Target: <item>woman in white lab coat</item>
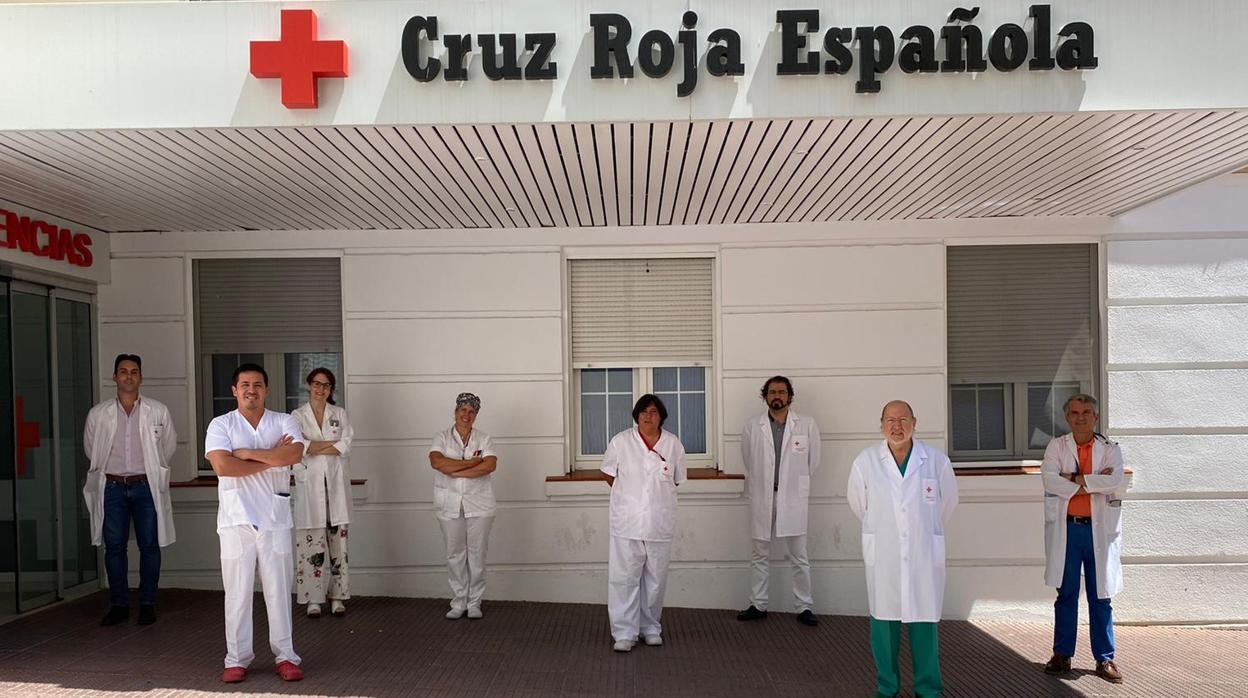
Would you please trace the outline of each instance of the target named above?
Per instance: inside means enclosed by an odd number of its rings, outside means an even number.
[[[335,375],[328,368],[315,368],[306,377],[310,400],[292,412],[308,442],[302,464],[294,468],[296,487],[292,498],[296,545],[296,602],[307,605],[307,616],[315,618],[321,616],[323,603],[330,599],[332,612],[336,617],[345,614],[344,601],[349,598],[348,537],[351,503],[348,458],[353,432],[346,410],[334,404],[333,395],[336,385]]]
[[[894,400],[886,405],[881,416],[881,429],[886,440],[862,450],[853,463],[846,493],[850,507],[862,522],[862,544],[871,619],[871,644],[877,671],[877,695],[890,696],[899,694],[898,650],[902,625],[908,629],[914,670],[916,696],[938,696],[942,692],[936,626],[941,617],[945,578],[945,528],[959,499],[954,471],[946,454],[912,437],[917,421],[908,403]]]
[[[661,615],[676,514],[676,488],[686,477],[685,449],[677,436],[661,428],[669,413],[658,396],[646,393],[637,401],[631,414],[638,428],[621,432],[613,437],[604,453],[601,469],[611,487],[608,586],[608,609],[615,652],[629,652],[641,634],[647,646],[662,645]]]

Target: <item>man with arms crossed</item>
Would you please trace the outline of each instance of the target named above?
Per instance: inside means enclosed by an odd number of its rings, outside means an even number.
[[[785,376],[774,376],[764,383],[761,396],[768,408],[764,413],[748,420],[742,428],[742,450],[751,509],[752,567],[752,587],[749,607],[736,616],[743,621],[766,618],[768,605],[769,562],[773,538],[783,541],[793,568],[793,587],[798,621],[808,626],[816,626],[818,622],[813,610],[810,570],[806,539],[811,478],[820,465],[820,436],[817,426],[811,417],[799,415],[790,408],[794,395],[791,383]]]
[[[268,619],[271,649],[276,657],[276,672],[285,681],[297,681],[304,677],[293,648],[291,599],[293,568],[289,466],[301,461],[305,442],[299,425],[292,415],[265,410],[268,377],[263,367],[255,364],[242,364],[234,371],[232,392],[237,401],[237,409],[212,420],[205,436],[205,455],[218,477],[219,504],[217,526],[220,539],[222,574],[225,594],[225,626],[227,650],[222,681],[230,683],[242,682],[254,654],[252,646],[252,605],[255,569],[259,566]]]
[[[1115,664],[1111,598],[1122,589],[1120,556],[1121,536],[1121,499],[1118,494],[1124,482],[1124,459],[1117,444],[1094,432],[1099,416],[1097,401],[1087,394],[1074,395],[1065,402],[1064,413],[1071,432],[1049,442],[1041,467],[1045,498],[1046,585],[1057,588],[1053,655],[1045,667],[1046,673],[1057,675],[1070,672],[1076,641],[1081,569],[1084,579],[1089,611],[1089,633],[1098,676],[1112,683],[1122,683],[1122,676]]]
[[[130,526],[133,521],[140,557],[139,625],[155,623],[155,610],[161,559],[160,548],[175,542],[175,531],[169,499],[169,461],[176,447],[176,433],[169,411],[165,405],[153,399],[140,396],[139,389],[142,383],[141,357],[133,354],[120,354],[115,358],[113,379],[117,387],[117,397],[97,404],[87,415],[84,432],[84,448],[91,462],[84,488],[84,495],[90,516],[93,545],[105,545],[105,564],[110,591],[110,608],[100,623],[106,626],[124,622],[129,616],[128,546]]]

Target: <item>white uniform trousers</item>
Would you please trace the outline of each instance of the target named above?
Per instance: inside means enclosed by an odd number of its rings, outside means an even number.
[[[495,516],[465,517],[461,506],[460,516],[454,519],[438,518],[445,539],[449,585],[452,593],[451,608],[462,611],[480,607],[486,584],[485,569],[488,539]]]
[[[636,640],[639,635],[661,634],[661,619],[668,566],[670,559],[672,543],[636,540],[611,535],[609,545],[608,591],[608,609],[613,640]]]
[[[771,530],[774,540],[786,545],[786,556],[793,567],[793,590],[795,601],[795,612],[799,613],[806,610],[813,610],[813,602],[809,560],[807,552],[807,535],[780,537],[774,536],[776,515],[775,501],[773,497]],[[768,609],[771,545],[772,541],[754,539],[751,554],[752,584],[750,604],[763,612]]]
[[[258,530],[251,526],[243,525],[219,529],[222,574],[225,597],[225,629],[227,648],[225,667],[248,667],[254,658],[252,607],[255,571],[258,562],[268,621],[270,647],[276,658],[275,664],[286,660],[298,665],[301,661],[293,649],[291,592],[293,573],[293,560],[290,530]]]

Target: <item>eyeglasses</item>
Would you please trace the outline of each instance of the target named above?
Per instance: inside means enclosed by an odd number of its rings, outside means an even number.
[[[309,384],[313,387],[323,389],[331,389],[334,387],[332,384],[320,381],[313,381]]]

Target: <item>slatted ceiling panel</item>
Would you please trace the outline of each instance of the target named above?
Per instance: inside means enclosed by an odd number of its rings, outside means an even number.
[[[929,120],[922,119],[900,121],[888,134],[882,134],[880,138],[888,138],[881,146],[864,153],[865,160],[859,168],[860,173],[838,190],[815,217],[819,220],[837,220],[842,218],[846,210],[852,207],[865,196],[871,195],[875,187],[894,170],[890,167],[895,159],[904,158],[910,151],[915,136]]]
[[[973,172],[991,159],[997,143],[1010,143],[1027,129],[1030,117],[1026,116],[994,117],[991,130],[983,137],[977,137],[961,145],[954,157],[945,164],[936,182],[936,187],[926,201],[913,209],[912,218],[936,218],[947,209],[952,199],[961,194],[960,184]]]
[[[1235,136],[1244,121],[1244,117],[1233,115],[1212,115],[1196,124],[1189,124],[1183,133],[1174,140],[1164,140],[1156,137],[1136,145],[1142,150],[1132,150],[1112,172],[1108,172],[1094,183],[1097,197],[1080,196],[1073,199],[1069,205],[1076,210],[1087,210],[1107,204],[1101,200],[1115,191],[1126,192],[1133,189],[1134,174],[1148,160],[1158,163],[1167,170],[1166,176],[1182,176],[1185,167],[1200,168],[1207,158],[1222,155],[1226,144],[1234,145],[1237,140]],[[1217,146],[1208,143],[1211,138]]]
[[[380,140],[371,140],[366,133],[357,128],[346,128],[341,130],[341,136],[357,155],[360,167],[372,166],[386,182],[386,190],[420,221],[420,227],[435,229],[451,227],[449,221],[422,191],[423,187],[412,175],[410,168],[385,156],[390,147]]]
[[[1240,167],[1248,158],[1248,111],[1205,110],[1173,112],[635,123],[164,129],[0,133],[0,191],[21,205],[105,230],[418,229],[697,224],[1116,214],[1203,179]]]
[[[952,204],[943,213],[945,218],[956,217],[977,211],[987,202],[1000,201],[1002,192],[1011,187],[1011,180],[1017,173],[1028,171],[1047,154],[1053,152],[1065,134],[1070,134],[1070,115],[1053,115],[1041,123],[1034,134],[1029,134],[1028,138],[1019,140],[1009,156],[1001,158],[999,163],[990,168],[982,169],[976,178]]]
[[[741,220],[742,211],[753,197],[760,179],[760,172],[766,165],[768,156],[775,152],[780,134],[791,121],[780,122],[771,121],[751,122],[742,142],[741,149],[734,162],[733,169],[712,215],[711,222],[721,224],[731,220]]]
[[[377,145],[379,151],[412,181],[421,195],[447,222],[449,227],[472,227],[475,221],[469,212],[471,206],[461,197],[453,196],[447,184],[438,177],[428,165],[429,160],[417,153],[412,144],[398,128],[384,127],[379,129],[361,128],[365,134],[377,133],[385,148],[371,135],[370,140]],[[409,134],[415,140],[415,134]]]
[[[712,259],[628,259],[597,260],[570,260],[569,267],[569,287],[572,360],[576,365],[597,364],[633,365],[653,361],[710,362],[713,350]]]
[[[537,178],[539,188],[556,225],[571,227],[579,225],[575,210],[575,206],[552,127],[545,125],[530,125],[515,126],[517,137],[522,145],[526,157]]]
[[[1000,144],[978,155],[975,164],[949,184],[947,201],[934,217],[943,218],[957,217],[957,213],[969,207],[974,211],[999,207],[1002,202],[997,196],[983,196],[994,182],[1009,178],[1011,171],[1028,152],[1034,152],[1061,120],[1051,115],[1036,115],[1014,124],[1010,132],[1002,137]]]
[[[1108,211],[1115,215],[1174,191],[1176,187],[1202,181],[1210,177],[1225,173],[1227,169],[1244,162],[1244,153],[1248,151],[1248,135],[1241,135],[1235,139],[1226,141],[1219,147],[1215,148],[1205,144],[1193,143],[1187,153],[1186,164],[1181,164],[1167,169],[1163,177],[1142,182],[1135,181],[1119,188],[1116,196],[1108,196],[1089,204],[1086,210],[1090,210],[1094,205],[1098,210]]]
[[[1131,114],[1104,114],[1080,124],[1081,128],[1071,128],[1068,135],[1060,136],[1057,145],[1048,148],[1025,170],[1012,178],[1016,183],[1009,186],[1009,196],[1017,203],[1001,211],[994,212],[994,215],[1013,215],[1025,205],[1048,195],[1041,191],[1055,181],[1064,187],[1067,180],[1062,173],[1079,168],[1091,144],[1117,128],[1121,128],[1136,122],[1141,115]]]
[[[657,222],[661,225],[672,224],[676,203],[676,196],[680,188],[679,183],[683,168],[683,163],[693,126],[693,122],[676,122],[671,124],[667,148],[664,154],[663,177]]]
[[[799,190],[806,186],[813,186],[814,173],[818,172],[833,149],[835,144],[842,134],[855,121],[847,119],[831,120],[815,142],[810,146],[793,169],[788,180],[784,181],[782,186],[779,178],[768,186],[755,188],[755,192],[763,191],[752,204],[753,208],[748,206],[741,211],[749,222],[773,222],[786,208]]]

